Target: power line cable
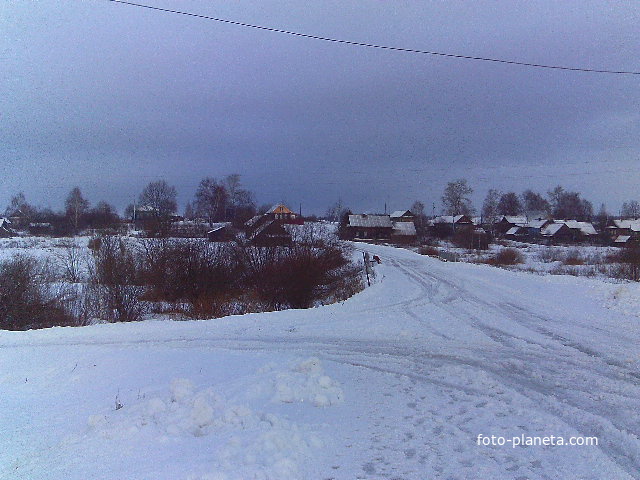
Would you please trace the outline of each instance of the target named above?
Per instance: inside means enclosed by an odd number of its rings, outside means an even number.
[[[472,60],[528,67],[579,72],[625,75],[640,75],[640,71],[614,70],[542,64],[495,58],[457,54],[391,46],[353,41],[302,33],[288,30],[264,26],[188,12],[126,1],[122,0],[106,0],[112,2],[152,10],[191,17],[276,33],[340,44],[400,52],[421,54],[458,59]]]

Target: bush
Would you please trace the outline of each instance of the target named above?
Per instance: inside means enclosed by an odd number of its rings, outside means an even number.
[[[584,260],[580,254],[577,250],[573,250],[568,253],[564,259],[563,263],[566,265],[584,265]]]
[[[62,298],[52,295],[49,286],[46,281],[46,272],[42,263],[33,258],[21,256],[16,256],[0,264],[0,329],[11,330],[24,330],[57,326],[69,326],[77,324],[65,307]]]
[[[439,256],[439,252],[437,248],[433,246],[421,246],[418,251],[419,254],[424,255],[437,257]]]
[[[499,266],[510,265],[514,265],[519,264],[524,262],[524,257],[521,252],[516,249],[512,248],[502,248],[497,254],[490,258],[486,260],[487,264]]]
[[[113,322],[126,322],[139,320],[144,312],[144,307],[140,298],[145,289],[140,285],[139,265],[131,247],[127,246],[123,240],[115,237],[103,237],[98,248],[94,254],[94,269],[91,276],[92,288],[86,292],[90,308],[97,317]]]

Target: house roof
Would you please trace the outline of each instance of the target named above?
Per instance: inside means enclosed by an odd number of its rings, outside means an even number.
[[[354,227],[370,227],[393,228],[393,223],[392,223],[389,215],[378,215],[358,214],[353,215],[349,215],[349,226]]]
[[[471,220],[465,215],[458,215],[454,216],[446,215],[444,216],[439,216],[433,219],[433,223],[457,223],[463,220],[467,220],[463,223],[469,223]]]
[[[223,222],[219,223],[214,223],[211,227],[211,229],[207,231],[208,234],[216,232],[221,230],[231,225],[231,222]]]
[[[245,222],[245,226],[250,228],[251,227],[255,226],[263,217],[262,215],[257,215]]]
[[[277,204],[273,206],[265,213],[291,214],[295,214],[294,212],[284,205],[282,204]]]
[[[391,234],[399,236],[416,236],[416,231],[415,226],[413,222],[393,222],[393,230]]]
[[[518,225],[522,226],[528,223],[528,220],[526,216],[510,216],[504,215],[501,220],[511,224]]]
[[[554,235],[563,228],[563,227],[568,228],[564,223],[551,223],[543,228],[540,233],[545,236],[552,236]]]
[[[632,237],[627,235],[619,235],[614,241],[614,243],[625,243],[629,241]]]
[[[542,219],[536,219],[538,220],[533,220],[529,221],[526,227],[540,229],[544,227],[544,225],[549,221]]]
[[[404,216],[409,216],[413,217],[415,215],[409,210],[403,210],[401,211],[399,210],[392,213],[391,212],[390,218],[394,219],[395,218],[400,218]]]
[[[506,235],[513,235],[517,234],[521,227],[517,226],[513,226],[515,227],[511,227],[506,233]]]
[[[640,219],[624,220],[617,219],[613,221],[615,229],[616,228],[629,229],[636,232],[640,231]]]
[[[567,225],[571,229],[578,229],[582,234],[587,235],[597,235],[597,232],[594,227],[590,222],[581,222],[574,220],[567,220],[565,221],[558,221],[559,223],[563,223]]]

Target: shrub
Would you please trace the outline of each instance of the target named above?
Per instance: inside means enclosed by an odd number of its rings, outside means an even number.
[[[23,330],[56,326],[68,326],[77,324],[65,308],[62,299],[51,294],[42,263],[31,257],[16,256],[0,264],[0,329],[13,330]]]
[[[433,246],[421,246],[418,251],[418,253],[422,255],[433,256],[437,257],[439,254],[439,252],[437,248]]]
[[[577,250],[571,250],[565,257],[563,263],[566,265],[584,265],[585,262],[583,258]]]
[[[497,254],[490,258],[486,260],[486,263],[492,265],[514,265],[519,264],[524,262],[524,257],[521,252],[516,249],[512,248],[502,248]]]

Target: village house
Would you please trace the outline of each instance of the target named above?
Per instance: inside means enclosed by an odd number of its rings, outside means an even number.
[[[232,222],[220,222],[222,223],[217,223],[210,226],[207,231],[207,237],[210,242],[225,242],[233,240],[235,237],[235,232],[231,223]]]
[[[606,231],[609,238],[614,244],[622,245],[627,243],[632,244],[631,240],[640,240],[640,219],[614,219],[611,225],[606,228]],[[627,238],[619,238],[621,237],[629,237]]]
[[[393,223],[389,215],[352,214],[348,216],[348,223],[347,228],[350,234],[350,238],[357,240],[382,241],[390,241],[393,229]]]
[[[284,225],[304,225],[304,219],[284,205],[278,203],[262,215],[257,215],[245,222],[244,228],[247,239],[253,244],[257,246],[287,246],[293,243],[291,234],[284,227]]]
[[[16,234],[15,233],[11,227],[11,221],[6,218],[0,218],[0,238],[8,238],[12,237]]]
[[[432,236],[440,238],[446,238],[460,231],[474,229],[474,224],[472,218],[466,215],[460,215],[452,216],[446,215],[448,216],[439,216],[427,222],[428,227]]]

